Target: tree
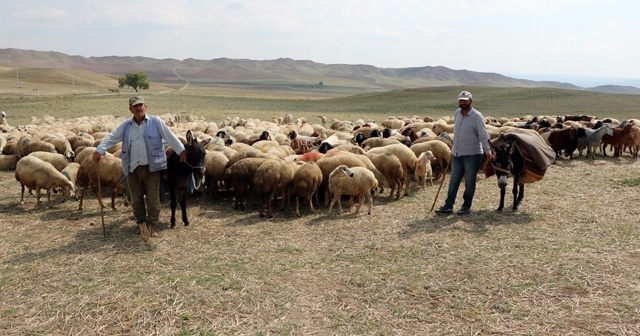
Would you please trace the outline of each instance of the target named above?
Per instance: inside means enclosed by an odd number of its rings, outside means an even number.
[[[123,88],[126,86],[132,87],[137,93],[139,89],[149,89],[150,86],[147,77],[146,73],[142,72],[136,72],[134,73],[127,73],[123,76],[119,78],[119,88]]]

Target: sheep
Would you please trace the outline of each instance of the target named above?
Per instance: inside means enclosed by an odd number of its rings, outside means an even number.
[[[29,134],[25,134],[18,139],[17,148],[17,153],[19,157],[23,157],[33,152],[37,151],[41,151],[54,153],[57,152],[53,144],[32,138]]]
[[[435,122],[433,126],[433,132],[437,135],[438,135],[444,132],[451,133],[453,133],[454,129],[454,125],[452,124],[446,124],[438,122]]]
[[[411,149],[403,144],[394,144],[370,149],[368,152],[375,153],[387,153],[392,154],[398,157],[402,164],[404,180],[404,185],[405,187],[404,194],[406,197],[409,193],[410,187],[410,183],[409,170],[415,170],[417,162],[417,157]]]
[[[328,180],[331,173],[335,168],[341,165],[345,165],[348,167],[366,167],[365,163],[354,155],[340,154],[342,155],[338,155],[324,156],[317,161],[317,163],[323,174],[323,179],[320,187],[324,192],[324,204],[325,206],[329,204],[329,199],[330,195],[328,187]]]
[[[99,162],[100,176],[100,186],[105,187],[110,191],[111,197],[111,209],[116,210],[115,199],[116,192],[122,192],[125,188],[124,176],[122,166],[122,160],[108,153],[103,156]],[[88,186],[91,185],[93,191],[97,194],[97,185],[98,179],[96,163],[93,160],[92,156],[88,156],[80,164],[77,172],[76,185],[80,192],[80,200],[78,210],[83,210],[83,200]]]
[[[260,165],[262,165],[269,158],[259,157],[250,157],[241,159],[225,169],[225,175],[229,182],[234,185],[235,196],[234,199],[233,208],[236,209],[245,210],[245,200],[249,187],[253,182],[256,171]]]
[[[60,172],[65,176],[72,182],[74,187],[74,191],[78,191],[77,190],[76,187],[77,177],[77,173],[79,169],[80,165],[80,163],[74,162],[67,164],[67,166]],[[76,192],[73,192],[73,196],[76,201],[78,200],[78,196]]]
[[[365,198],[369,199],[369,209],[368,214],[372,214],[373,202],[372,192],[378,187],[378,183],[373,173],[365,167],[354,167],[350,168],[345,165],[340,165],[333,170],[329,177],[329,192],[333,195],[329,209],[328,214],[330,214],[335,203],[338,202],[338,206],[339,214],[342,215],[341,196],[346,195],[358,196],[359,201],[355,213],[357,215],[364,202]]]
[[[7,142],[2,148],[2,155],[16,155],[18,154],[17,149],[18,138],[14,135],[10,135],[6,138]]]
[[[87,157],[92,156],[96,149],[96,147],[93,147],[89,146],[91,147],[85,147],[80,150],[76,152],[76,155],[74,159],[74,162],[81,163]]]
[[[395,144],[400,144],[402,143],[398,140],[393,138],[368,138],[361,143],[361,147],[366,151],[367,151],[372,148],[382,147],[385,146]]]
[[[451,157],[451,151],[448,145],[442,141],[438,140],[432,140],[420,143],[413,144],[410,148],[417,157],[422,153],[427,151],[431,151],[435,159],[431,161],[433,166],[435,163],[438,167],[437,173],[434,177],[436,180],[440,178],[441,174],[446,173],[445,168],[450,167]]]
[[[295,196],[296,202],[296,216],[301,217],[299,208],[300,198],[307,200],[308,201],[311,213],[315,212],[313,205],[313,197],[315,194],[315,201],[319,206],[318,195],[318,189],[323,179],[322,172],[315,162],[303,162],[299,167],[294,176],[291,185],[291,189],[290,193]]]
[[[579,139],[578,148],[579,157],[581,156],[584,148],[587,148],[587,157],[590,155],[594,161],[596,159],[595,154],[596,150],[600,145],[602,138],[604,134],[613,135],[613,131],[610,125],[603,125],[597,129],[584,128],[586,135],[585,137]]]
[[[72,162],[75,156],[75,154],[70,143],[66,137],[59,136],[53,135],[48,135],[50,136],[45,136],[41,138],[41,140],[49,143],[53,144],[57,152],[65,156],[69,162]]]
[[[318,115],[317,117],[319,118],[321,122],[323,127],[325,127],[327,122],[327,117],[322,115]]]
[[[431,187],[433,184],[433,174],[431,164],[431,162],[435,161],[436,159],[432,152],[433,151],[425,151],[418,156],[418,162],[414,173],[414,177],[417,183],[421,180],[423,188],[426,188],[426,178],[429,178]]]
[[[284,209],[284,204],[288,199],[288,192],[298,166],[295,162],[290,162],[278,159],[268,159],[258,167],[253,178],[254,191],[260,195],[260,207],[259,216],[264,218],[265,202],[266,199],[266,217],[273,218],[272,208],[271,204],[276,192],[280,191],[282,196],[281,209]],[[287,201],[287,210],[289,205]]]
[[[317,151],[312,151],[298,156],[294,161],[299,162],[316,162],[326,154],[321,153]]]
[[[95,139],[90,134],[84,133],[82,134],[69,136],[66,138],[70,145],[71,145],[71,149],[77,154],[77,149],[80,147],[90,147],[94,145]]]
[[[21,198],[20,203],[24,205],[24,195],[25,187],[36,190],[36,206],[40,205],[41,188],[47,191],[48,206],[51,206],[51,197],[50,199],[51,190],[55,188],[61,188],[66,199],[70,198],[70,194],[73,190],[73,184],[61,173],[54,168],[51,164],[40,159],[34,156],[27,156],[20,159],[16,165],[15,178],[21,185]]]
[[[216,151],[211,151],[207,150],[205,157],[205,174],[206,192],[212,196],[214,196],[218,191],[218,183],[224,180],[225,168],[230,159],[222,152]]]
[[[16,165],[19,159],[20,158],[16,155],[8,155],[0,154],[0,170],[5,171],[11,170],[15,170],[16,169]]]
[[[401,161],[393,154],[385,153],[378,154],[376,153],[367,153],[365,154],[385,178],[391,190],[390,191],[389,198],[393,198],[394,191],[396,191],[396,200],[400,198],[402,186],[403,186],[403,170]]]
[[[627,138],[625,142],[625,147],[629,148],[630,153],[633,157],[637,157],[638,153],[638,151],[640,148],[640,129],[639,125],[634,122],[632,127],[631,128]]]
[[[36,156],[43,161],[51,163],[56,169],[61,172],[69,163],[64,155],[58,153],[42,152],[32,152],[27,156]]]
[[[1,111],[0,114],[0,130],[2,130],[2,132],[6,133],[10,131],[10,127],[6,119],[7,115],[5,111]]]

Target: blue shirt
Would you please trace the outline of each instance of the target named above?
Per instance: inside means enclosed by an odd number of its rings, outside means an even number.
[[[452,151],[452,155],[457,157],[469,155],[488,154],[491,150],[489,142],[489,135],[486,129],[485,119],[481,113],[473,108],[464,116],[461,109],[456,109],[454,117],[454,133]]]

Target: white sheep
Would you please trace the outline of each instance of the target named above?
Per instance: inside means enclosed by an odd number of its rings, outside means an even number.
[[[125,190],[123,175],[122,160],[108,153],[103,156],[99,162],[100,168],[100,186],[105,187],[110,191],[111,197],[112,209],[116,210],[115,199],[116,192],[121,192]],[[76,184],[78,189],[80,189],[80,200],[78,210],[83,210],[83,200],[88,186],[91,185],[93,191],[97,194],[98,179],[97,168],[92,156],[87,156],[82,162],[77,172]]]
[[[15,176],[16,180],[20,182],[21,186],[21,204],[24,204],[24,192],[26,186],[30,190],[35,189],[37,202],[36,206],[40,206],[41,189],[45,189],[47,193],[48,206],[51,204],[50,194],[52,189],[57,188],[61,188],[66,199],[70,198],[70,194],[73,190],[73,184],[61,173],[54,168],[51,164],[40,159],[34,156],[27,156],[20,159],[16,166]]]
[[[345,165],[348,167],[366,167],[365,163],[354,155],[340,154],[342,155],[326,155],[317,160],[317,164],[321,170],[323,175],[323,180],[320,189],[324,190],[324,204],[325,206],[329,204],[330,193],[328,185],[330,175],[337,167],[341,165]]]
[[[1,111],[0,114],[0,129],[5,133],[9,132],[10,128],[10,127],[6,119],[7,115],[5,111]]]
[[[47,152],[36,151],[29,154],[28,156],[35,156],[42,160],[51,164],[60,172],[70,163],[65,156],[59,153],[55,153]]]
[[[409,148],[417,156],[426,151],[431,151],[436,160],[431,160],[432,165],[437,164],[438,168],[436,176],[434,177],[436,180],[440,178],[441,174],[446,173],[445,169],[450,166],[451,159],[452,157],[451,150],[447,144],[440,140],[431,140],[415,144],[414,144]]]
[[[418,160],[414,174],[415,182],[422,182],[421,184],[423,188],[426,188],[426,179],[429,178],[431,187],[433,184],[433,174],[431,164],[431,162],[437,160],[431,151],[425,151],[419,155]]]
[[[80,165],[80,163],[74,162],[67,164],[67,166],[60,172],[65,176],[72,182],[74,187],[74,191],[73,196],[76,201],[78,200],[78,196],[76,192],[77,173],[79,169]]]
[[[329,177],[329,191],[333,196],[328,213],[330,214],[335,203],[338,202],[339,214],[342,214],[341,195],[350,195],[358,197],[358,205],[355,212],[356,216],[359,212],[364,202],[365,198],[369,199],[369,209],[368,214],[372,214],[373,200],[372,191],[378,188],[378,183],[373,173],[368,169],[364,167],[354,167],[350,168],[345,165],[340,165],[332,171]]]

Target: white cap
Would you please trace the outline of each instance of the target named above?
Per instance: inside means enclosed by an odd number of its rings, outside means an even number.
[[[466,91],[461,91],[459,95],[458,100],[468,100],[472,99],[472,94],[470,92]]]

